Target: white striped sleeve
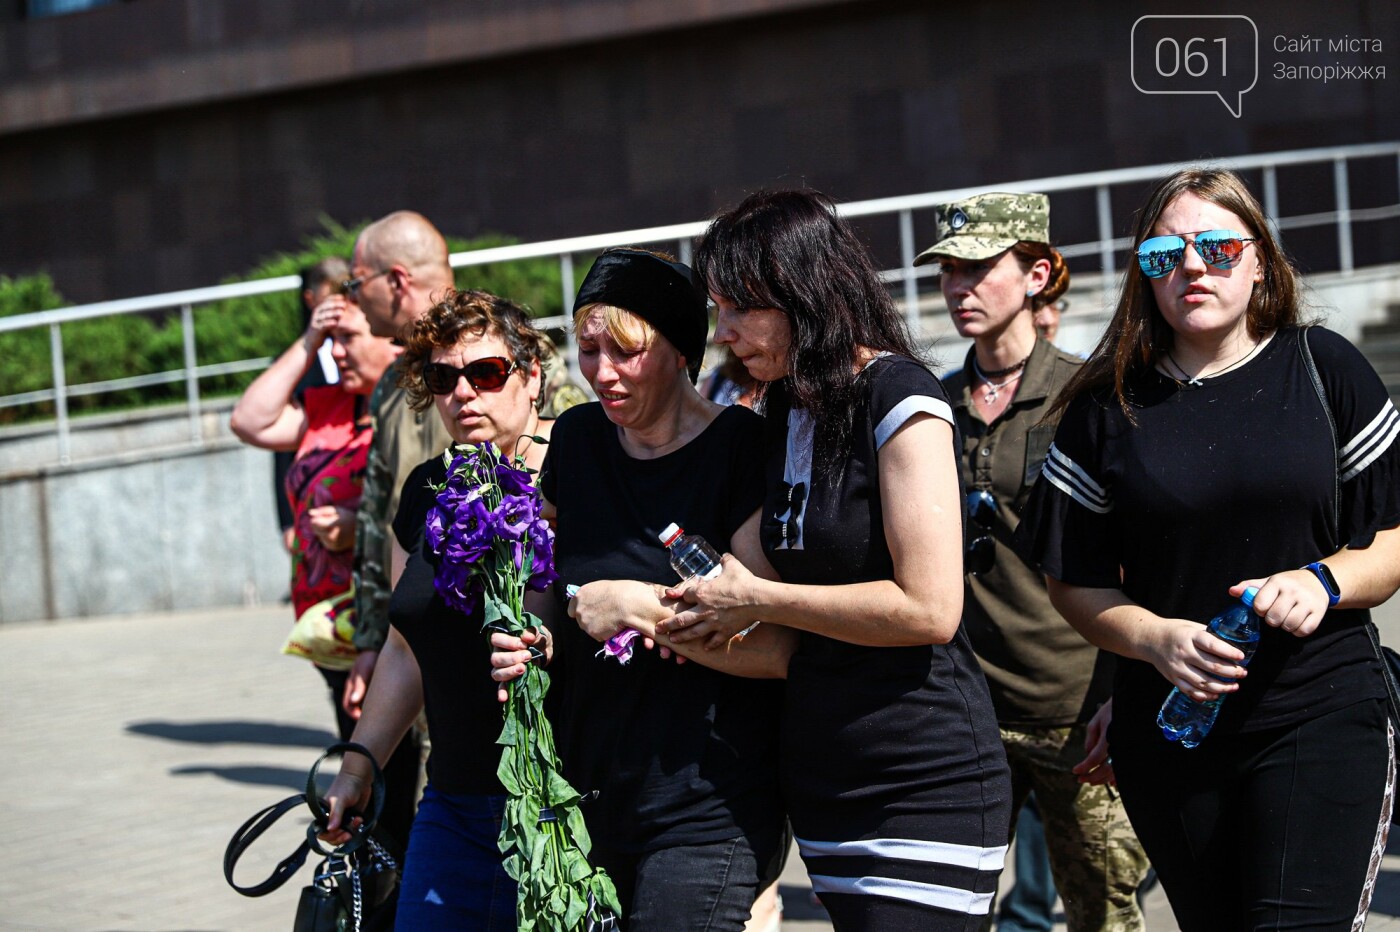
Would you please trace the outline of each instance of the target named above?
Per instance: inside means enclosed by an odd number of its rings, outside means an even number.
[[[955,423],[951,407],[945,400],[927,395],[912,395],[905,398],[892,408],[881,420],[874,432],[875,446],[878,451],[900,427],[916,414],[926,413],[943,420],[951,424]]]
[[[1342,446],[1339,456],[1339,471],[1341,475],[1341,482],[1345,483],[1355,478],[1390,448],[1400,431],[1400,414],[1390,400],[1386,400],[1378,414]]]
[[[1082,467],[1067,456],[1052,442],[1042,469],[1042,477],[1083,507],[1098,514],[1106,514],[1112,511],[1113,503],[1108,491],[1088,474]]]

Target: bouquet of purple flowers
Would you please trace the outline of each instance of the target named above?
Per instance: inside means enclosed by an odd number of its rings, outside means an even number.
[[[564,932],[613,928],[619,908],[615,888],[603,870],[590,867],[587,857],[592,845],[579,807],[580,795],[561,775],[551,727],[541,708],[550,678],[537,664],[529,663],[523,676],[511,682],[498,744],[504,746],[497,774],[509,794],[499,842],[506,872],[518,882],[517,920],[519,931]],[[428,510],[424,543],[440,558],[433,584],[448,605],[470,617],[480,612],[482,633],[517,634],[541,621],[523,609],[524,589],[544,590],[558,578],[553,567],[553,531],[540,515],[542,497],[519,457],[512,464],[491,443],[455,446],[444,455],[448,478],[435,488],[436,504]]]

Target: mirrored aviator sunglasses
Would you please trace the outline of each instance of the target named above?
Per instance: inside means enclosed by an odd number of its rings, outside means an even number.
[[[1217,269],[1226,270],[1233,268],[1239,261],[1247,244],[1256,242],[1258,238],[1246,237],[1233,230],[1219,229],[1180,235],[1154,236],[1140,244],[1136,253],[1140,269],[1149,278],[1163,278],[1179,265],[1189,242],[1204,262]]]
[[[996,555],[995,542],[990,533],[997,507],[994,497],[988,490],[977,490],[967,494],[967,507],[969,520],[983,531],[966,545],[965,566],[967,572],[975,576],[979,576],[990,571],[995,564]]]
[[[475,391],[495,391],[504,386],[512,371],[518,368],[518,363],[505,357],[485,357],[472,362],[463,367],[456,367],[441,363],[428,363],[423,368],[422,377],[429,391],[436,395],[447,395],[454,391],[460,378],[465,377]]]

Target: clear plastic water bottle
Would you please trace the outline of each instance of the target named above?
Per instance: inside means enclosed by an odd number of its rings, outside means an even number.
[[[1196,701],[1174,687],[1158,713],[1157,723],[1168,741],[1178,741],[1184,748],[1194,748],[1204,739],[1214,725],[1225,696],[1201,702]],[[1243,667],[1251,661],[1261,636],[1260,618],[1252,608],[1258,588],[1249,586],[1241,597],[1240,602],[1212,620],[1207,627],[1208,632],[1242,651],[1245,656],[1239,663]]]
[[[699,535],[686,535],[683,528],[672,522],[657,537],[668,550],[670,564],[683,581],[695,576],[710,580],[721,572],[720,555]]]

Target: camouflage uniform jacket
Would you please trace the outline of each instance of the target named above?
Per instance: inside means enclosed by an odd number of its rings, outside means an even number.
[[[433,408],[418,414],[409,407],[405,391],[397,386],[398,369],[395,365],[386,372],[373,391],[369,405],[374,434],[367,460],[362,499],[357,512],[354,569],[357,619],[354,643],[360,650],[379,650],[386,639],[389,625],[388,604],[392,588],[389,577],[393,542],[391,526],[399,504],[402,484],[414,467],[445,450],[452,440],[444,424]]]

